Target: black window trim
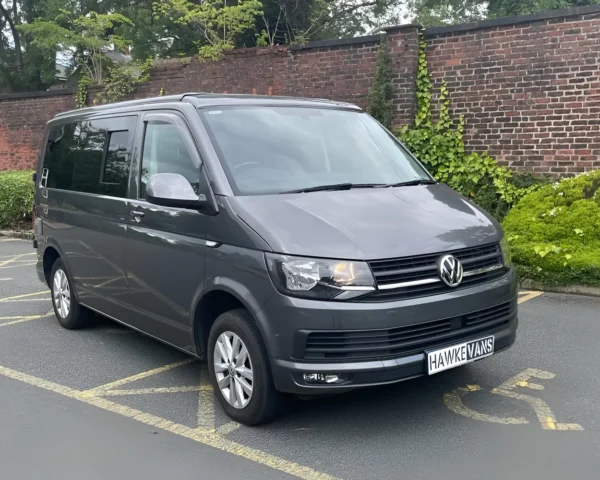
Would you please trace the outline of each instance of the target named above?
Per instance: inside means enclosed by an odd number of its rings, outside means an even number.
[[[41,177],[38,187],[47,190],[66,192],[71,194],[86,195],[90,195],[121,200],[129,200],[129,180],[133,163],[133,157],[136,146],[136,139],[139,122],[143,112],[137,111],[113,113],[105,111],[101,114],[90,116],[77,116],[61,118],[57,121],[53,121],[47,126],[42,149],[39,154],[42,158],[39,163],[42,171],[47,168],[50,173],[51,168],[45,166],[46,158],[46,152],[51,130],[57,128],[63,128],[68,125],[81,126],[83,122],[131,119],[133,122],[130,129],[125,130],[121,129],[112,130],[106,129],[107,136],[104,143],[101,166],[99,174],[99,184],[108,185],[118,185],[118,183],[103,182],[103,177],[110,136],[111,132],[129,132],[130,138],[128,142],[129,151],[128,156],[130,171],[128,175],[127,188],[124,196],[119,196],[86,192],[69,189],[50,187],[45,186],[41,184]]]
[[[141,123],[141,136],[138,168],[136,173],[137,177],[137,192],[133,192],[133,198],[137,201],[148,201],[145,197],[140,196],[141,192],[142,178],[142,170],[146,135],[148,123],[155,122],[161,122],[176,126],[180,132],[193,162],[197,163],[196,167],[198,172],[200,187],[203,183],[202,178],[203,161],[191,129],[182,113],[176,110],[152,110],[144,113]]]

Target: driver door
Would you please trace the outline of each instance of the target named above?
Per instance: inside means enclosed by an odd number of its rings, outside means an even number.
[[[128,287],[126,302],[130,309],[128,324],[179,347],[191,349],[193,309],[195,300],[200,295],[204,279],[205,238],[209,217],[196,210],[166,207],[151,204],[146,201],[145,188],[149,178],[156,173],[176,173],[186,177],[198,195],[204,182],[200,182],[201,168],[201,158],[185,118],[176,111],[152,112],[145,113],[139,126],[136,162],[132,165],[135,175],[131,180],[125,258]]]

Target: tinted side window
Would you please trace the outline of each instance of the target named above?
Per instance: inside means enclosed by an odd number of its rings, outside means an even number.
[[[128,179],[133,137],[137,121],[137,116],[106,118],[90,120],[52,127],[49,132],[43,166],[48,169],[47,187],[73,191],[106,195],[125,198],[127,194]]]
[[[103,155],[107,138],[107,131],[101,127],[100,122],[86,121],[80,123],[80,131],[79,154],[73,170],[73,175],[72,190],[80,192],[101,194],[100,179],[100,175]]]
[[[154,121],[146,123],[141,169],[140,198],[145,198],[145,189],[149,178],[155,173],[176,173],[185,177],[198,195],[199,187],[200,172],[199,167],[195,165],[193,158],[188,149],[181,132],[180,128],[176,125],[160,121]]]
[[[74,123],[52,127],[49,132],[43,163],[43,168],[48,169],[48,177],[46,185],[49,188],[53,188],[70,190],[72,182],[73,168],[77,155],[78,145],[78,138],[76,134],[77,125]]]
[[[114,131],[109,134],[108,146],[102,174],[101,182],[106,195],[125,197],[127,193],[127,189],[129,169],[129,156],[130,150],[129,145],[130,131]]]

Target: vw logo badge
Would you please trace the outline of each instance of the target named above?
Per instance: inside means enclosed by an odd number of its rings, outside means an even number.
[[[441,257],[438,263],[438,272],[441,279],[445,284],[452,288],[456,287],[461,283],[463,276],[463,267],[459,260],[452,255],[446,255]]]

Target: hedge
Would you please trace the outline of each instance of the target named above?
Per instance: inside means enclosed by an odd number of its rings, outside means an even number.
[[[0,173],[0,229],[10,229],[26,227],[28,229],[32,228],[30,224],[33,206],[34,186],[32,179],[32,171],[5,171]]]
[[[508,214],[503,223],[509,243],[512,248],[513,258],[523,276],[549,284],[576,284],[600,286],[600,170],[560,181],[543,187],[525,196]]]

